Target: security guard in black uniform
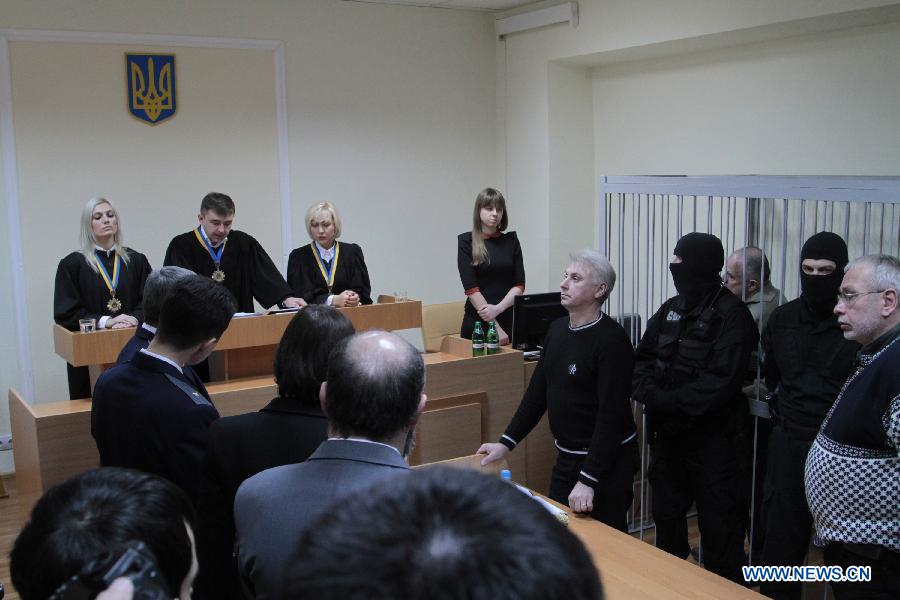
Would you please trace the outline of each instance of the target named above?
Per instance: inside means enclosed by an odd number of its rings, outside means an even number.
[[[799,298],[781,306],[772,313],[762,337],[763,371],[768,389],[774,390],[770,402],[774,425],[768,443],[769,462],[764,485],[762,526],[764,538],[761,565],[802,565],[809,546],[812,518],[806,496],[804,473],[807,455],[825,417],[853,369],[859,344],[845,338],[833,312],[848,259],[848,249],[843,239],[831,232],[820,232],[809,238],[801,249],[801,294]],[[760,592],[772,598],[801,599],[803,585],[798,582],[762,582]]]
[[[741,482],[739,435],[749,423],[747,401],[740,388],[751,352],[757,347],[758,335],[751,315],[746,306],[723,285],[719,275],[724,263],[724,250],[718,237],[698,232],[685,235],[677,242],[670,269],[678,295],[666,301],[651,319],[637,349],[632,398],[644,404],[650,426],[651,456],[649,475],[653,495],[652,506],[658,548],[685,559],[689,554],[686,513],[696,501],[705,568],[731,580],[743,583],[744,545],[743,511],[747,503]]]

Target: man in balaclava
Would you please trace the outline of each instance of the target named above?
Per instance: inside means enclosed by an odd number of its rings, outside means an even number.
[[[740,436],[748,420],[747,402],[740,389],[751,351],[756,348],[758,337],[752,317],[743,302],[723,286],[720,274],[724,261],[724,250],[718,237],[697,232],[685,235],[677,242],[670,268],[678,295],[666,301],[651,319],[637,349],[633,383],[633,398],[644,404],[650,427],[651,459],[649,477],[652,488],[652,508],[658,548],[685,559],[689,554],[686,513],[696,501],[706,569],[743,584],[741,567],[744,562],[744,527],[745,495],[740,480]]]
[[[757,521],[763,528],[762,565],[803,565],[808,548],[812,522],[804,487],[804,471],[807,454],[822,422],[851,371],[859,344],[845,339],[833,311],[848,258],[847,246],[842,238],[832,232],[821,232],[810,237],[802,247],[800,259],[801,294],[799,298],[781,306],[772,313],[762,338],[763,372],[768,389],[774,391],[769,402],[775,423],[768,442],[768,460],[764,486],[762,519]],[[762,593],[773,598],[801,598],[802,584],[795,582],[764,582],[761,586]]]

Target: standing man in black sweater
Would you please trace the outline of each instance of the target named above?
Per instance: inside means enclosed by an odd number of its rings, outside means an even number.
[[[520,406],[498,443],[483,444],[477,452],[485,455],[482,465],[504,458],[538,423],[546,410],[558,452],[550,486],[550,497],[579,513],[584,513],[622,531],[627,531],[626,513],[633,499],[632,479],[639,465],[636,430],[630,403],[633,350],[625,330],[600,309],[614,288],[616,275],[608,260],[595,251],[586,249],[573,255],[561,285],[561,302],[570,315],[555,321],[548,332],[540,359]]]

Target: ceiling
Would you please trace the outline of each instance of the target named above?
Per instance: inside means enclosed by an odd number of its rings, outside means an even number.
[[[463,10],[476,10],[494,12],[504,11],[534,3],[539,0],[348,0],[352,1],[372,3],[428,7]]]

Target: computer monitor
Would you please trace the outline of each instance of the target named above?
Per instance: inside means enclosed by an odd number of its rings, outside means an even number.
[[[555,320],[568,314],[566,310],[560,303],[560,291],[551,293],[527,294],[515,297],[513,312],[513,323],[511,337],[511,344],[513,348],[527,352],[537,350],[543,346],[543,341],[551,323]]]

